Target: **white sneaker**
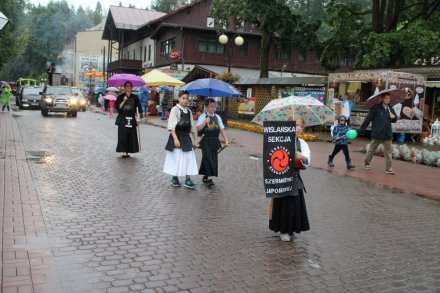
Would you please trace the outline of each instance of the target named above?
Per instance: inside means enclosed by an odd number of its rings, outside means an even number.
[[[288,234],[281,234],[280,237],[281,241],[285,241],[287,242],[291,241],[291,236]]]

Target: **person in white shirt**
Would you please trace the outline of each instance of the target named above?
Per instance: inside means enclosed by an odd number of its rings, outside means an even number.
[[[218,177],[218,151],[221,147],[219,136],[221,134],[226,144],[229,144],[229,140],[224,127],[221,117],[217,114],[215,114],[215,108],[216,104],[215,99],[209,98],[205,100],[205,112],[200,115],[197,122],[197,129],[199,136],[201,136],[200,144],[202,151],[202,160],[200,165],[199,174],[203,176],[203,181],[209,187],[215,186],[211,177]]]
[[[171,109],[168,121],[168,129],[170,133],[168,141],[165,148],[167,151],[163,171],[168,174],[172,175],[171,185],[175,187],[180,187],[181,185],[177,176],[186,176],[184,186],[193,189],[197,186],[195,185],[189,176],[198,174],[196,159],[194,150],[196,138],[196,131],[194,126],[192,123],[193,118],[191,110],[187,107],[188,101],[188,91],[180,91],[178,97],[178,104]],[[190,133],[194,139],[191,141]]]

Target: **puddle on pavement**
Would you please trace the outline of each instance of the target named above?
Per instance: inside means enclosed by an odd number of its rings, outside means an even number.
[[[25,159],[29,162],[33,162],[38,164],[53,163],[54,161],[54,157],[53,155],[49,155],[46,151],[28,151],[27,153],[33,157],[28,157]]]

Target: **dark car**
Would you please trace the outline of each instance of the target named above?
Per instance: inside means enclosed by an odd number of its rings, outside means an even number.
[[[81,111],[85,112],[86,111],[88,106],[88,102],[86,98],[84,96],[82,92],[79,88],[74,88],[73,86],[72,91],[74,95],[76,99],[77,97],[77,106],[79,111]]]
[[[18,100],[18,105],[20,109],[31,108],[38,108],[38,110],[41,106],[41,97],[40,93],[42,89],[40,87],[28,86],[24,86],[26,87],[21,87],[20,91],[17,96]]]
[[[71,88],[66,86],[51,86],[47,85],[41,93],[41,114],[46,117],[49,112],[60,113],[66,112],[67,116],[77,117],[78,106],[77,105],[77,99],[74,95]]]

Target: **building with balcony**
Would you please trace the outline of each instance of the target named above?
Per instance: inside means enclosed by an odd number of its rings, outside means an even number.
[[[227,28],[226,34],[232,39],[240,34],[243,41],[242,45],[237,46],[230,42],[226,45],[219,42],[218,27],[220,22],[209,14],[212,0],[197,0],[185,6],[166,14],[145,10],[117,7],[111,7],[106,22],[103,38],[111,42],[119,42],[119,62],[114,61],[109,64],[109,72],[141,72],[150,67],[191,72],[191,76],[198,77],[205,77],[229,71],[245,74],[249,77],[259,77],[260,59],[259,53],[260,49],[261,35],[256,25],[248,23],[233,31],[233,23]],[[269,75],[273,77],[300,75],[326,75],[326,71],[319,63],[320,52],[316,50],[308,50],[300,48],[294,48],[281,50],[274,46],[271,50],[269,61]],[[173,50],[178,52],[178,58],[171,58],[170,54]],[[142,14],[144,18],[138,17],[139,21],[133,22],[137,14]]]

